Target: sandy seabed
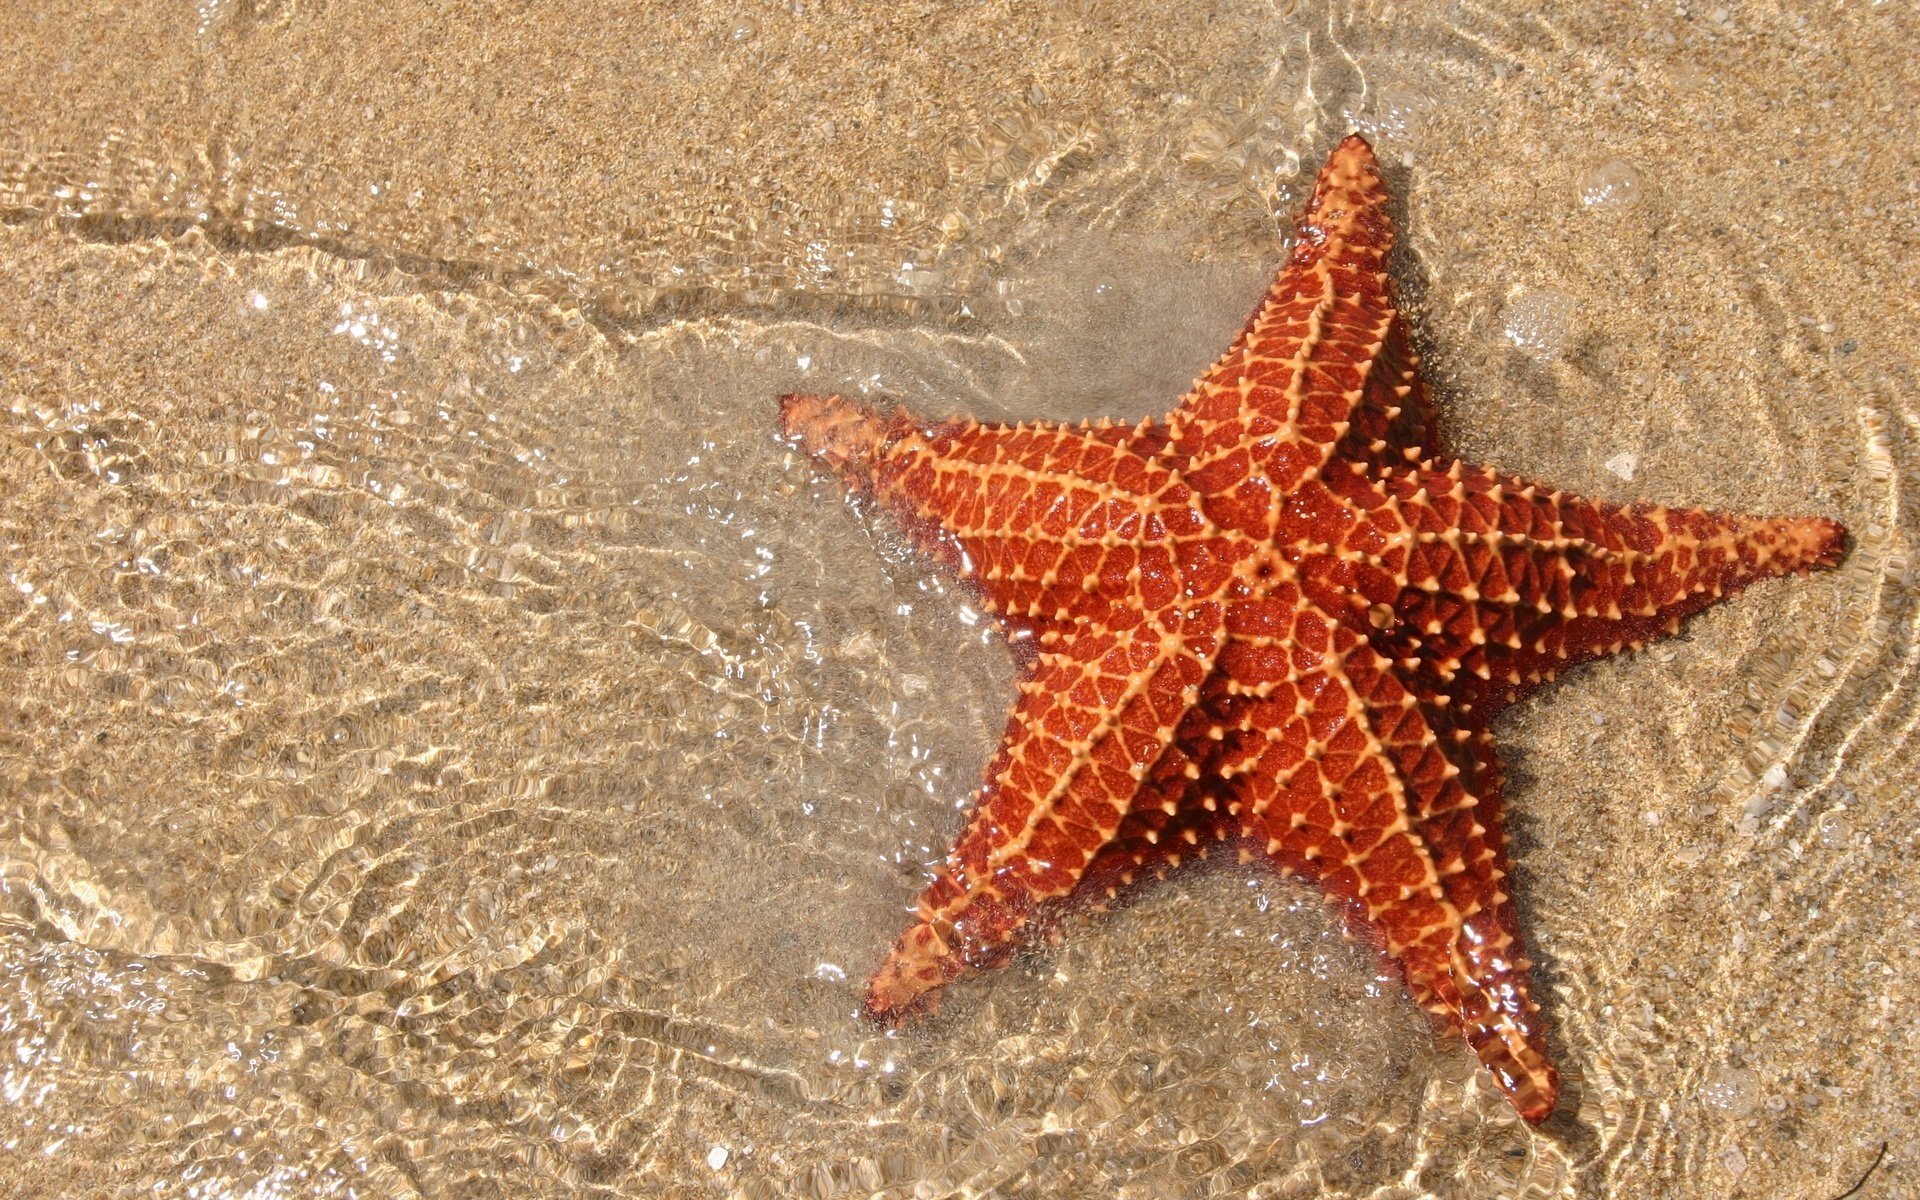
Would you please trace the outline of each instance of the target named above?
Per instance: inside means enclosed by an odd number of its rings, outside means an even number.
[[[1886,1151],[1860,1197],[1920,1195],[1914,534],[1920,530],[1918,16],[1910,4],[486,5],[209,0],[195,5],[13,6],[0,144],[0,1189],[13,1196],[1835,1197]],[[1012,695],[1012,660],[964,592],[776,437],[773,396],[792,389],[896,397],[929,415],[1064,419],[1157,414],[1226,343],[1273,268],[1314,165],[1351,128],[1375,139],[1399,199],[1399,274],[1459,453],[1590,495],[1840,518],[1855,537],[1840,571],[1759,586],[1649,651],[1583,668],[1502,720],[1518,890],[1568,1096],[1552,1123],[1529,1130],[1312,892],[1261,874],[1191,873],[948,997],[937,1021],[891,1036],[858,1019],[859,990],[957,826]]]

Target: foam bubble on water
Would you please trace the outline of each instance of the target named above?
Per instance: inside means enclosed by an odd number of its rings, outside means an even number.
[[[1845,849],[1852,839],[1852,827],[1843,814],[1835,811],[1823,814],[1816,823],[1816,839],[1823,849],[1834,850]]]
[[[1557,358],[1573,343],[1579,311],[1577,303],[1568,293],[1551,288],[1526,290],[1511,299],[1505,307],[1503,327],[1508,340],[1516,347],[1543,362]]]
[[[1405,165],[1411,165],[1413,148],[1420,140],[1431,115],[1438,106],[1438,100],[1426,91],[1407,83],[1393,83],[1381,88],[1365,111],[1349,114],[1350,124],[1368,135],[1383,158],[1397,158]]]
[[[1576,186],[1581,203],[1587,210],[1617,212],[1632,209],[1642,202],[1648,190],[1642,174],[1634,165],[1614,157],[1592,167],[1579,176]]]
[[[1758,1075],[1750,1069],[1723,1064],[1708,1072],[1698,1091],[1699,1100],[1707,1106],[1725,1111],[1736,1118],[1748,1117],[1757,1109],[1760,1097],[1760,1083]]]

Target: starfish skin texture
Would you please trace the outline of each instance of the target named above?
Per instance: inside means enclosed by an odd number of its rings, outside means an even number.
[[[781,402],[785,433],[898,520],[918,545],[965,576],[1014,639],[1023,661],[1017,701],[965,827],[866,993],[867,1014],[885,1023],[927,1013],[946,984],[1000,964],[1074,906],[1097,908],[1189,861],[1230,852],[1318,885],[1344,909],[1351,933],[1380,947],[1438,1026],[1460,1032],[1523,1119],[1537,1124],[1553,1112],[1559,1089],[1513,908],[1492,720],[1505,707],[1576,663],[1641,645],[1754,580],[1836,563],[1846,530],[1825,518],[1765,518],[1591,501],[1446,455],[1386,261],[1393,237],[1384,185],[1368,143],[1350,135],[1329,155],[1285,263],[1242,334],[1164,418],[1133,424],[926,422],[836,396],[788,395]]]

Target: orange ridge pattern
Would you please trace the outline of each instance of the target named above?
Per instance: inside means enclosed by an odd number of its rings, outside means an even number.
[[[785,432],[899,519],[917,543],[964,575],[1029,653],[1017,701],[966,826],[868,990],[866,1010],[883,1023],[929,1011],[945,984],[999,964],[1076,902],[1101,908],[1137,883],[1225,849],[1316,884],[1343,905],[1351,930],[1382,948],[1439,1026],[1459,1030],[1525,1120],[1551,1114],[1559,1092],[1509,890],[1499,762],[1488,727],[1501,709],[1574,664],[1673,633],[1682,619],[1758,578],[1835,564],[1845,547],[1844,528],[1822,518],[1773,519],[1590,501],[1445,455],[1386,260],[1394,236],[1373,151],[1351,135],[1330,154],[1285,264],[1241,335],[1164,419],[1127,425],[928,423],[836,396],[788,395],[781,400]]]

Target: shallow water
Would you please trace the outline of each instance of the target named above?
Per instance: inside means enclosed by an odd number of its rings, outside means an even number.
[[[19,86],[0,108],[0,567],[0,1048],[0,1180],[20,1196],[1834,1196],[1889,1148],[1862,1197],[1917,1192],[1915,758],[1916,313],[1910,283],[1920,216],[1909,5],[1717,6],[1073,5],[875,13],[823,4],[493,8],[211,0],[90,17],[37,13],[9,49]],[[1352,126],[1376,138],[1401,201],[1401,270],[1461,453],[1592,495],[1839,517],[1856,539],[1842,570],[1758,587],[1648,652],[1584,668],[1503,721],[1520,895],[1568,1095],[1553,1123],[1529,1130],[1313,894],[1262,874],[1190,874],[949,997],[935,1022],[891,1036],[858,1019],[858,994],[954,830],[1004,717],[1013,664],[966,595],[775,436],[774,395],[796,389],[898,396],[922,412],[1051,419],[1155,414],[1225,344],[1282,254],[1282,231],[1326,147]]]

